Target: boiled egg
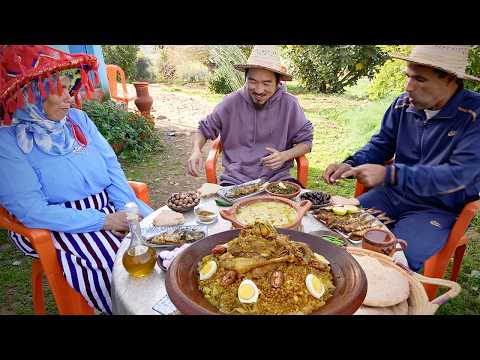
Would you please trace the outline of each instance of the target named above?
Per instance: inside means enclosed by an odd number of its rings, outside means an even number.
[[[244,279],[240,284],[238,290],[238,297],[240,302],[243,303],[256,303],[258,299],[259,294],[259,290],[254,282],[248,279]]]
[[[213,275],[217,270],[217,264],[216,262],[212,260],[213,261],[209,261],[200,269],[199,274],[200,272],[200,280],[206,280],[212,277]]]
[[[311,295],[315,297],[316,299],[320,299],[324,293],[325,292],[325,288],[323,284],[319,278],[313,274],[307,274],[305,282],[306,282],[306,286]]]

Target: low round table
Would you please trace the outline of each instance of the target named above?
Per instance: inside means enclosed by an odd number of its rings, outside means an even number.
[[[119,315],[161,315],[152,308],[163,298],[171,307],[165,288],[165,274],[156,264],[153,272],[149,275],[142,278],[135,278],[129,275],[122,263],[122,258],[130,243],[130,239],[126,238],[122,243],[117,253],[113,268],[112,283],[112,303],[113,313]],[[328,230],[328,228],[318,221],[308,211],[302,220],[303,231],[307,233],[319,230]],[[219,216],[216,222],[208,226],[208,235],[232,229],[231,222],[226,220]],[[164,206],[151,214],[141,221],[141,225],[146,226],[150,225],[159,212],[168,207]],[[185,225],[192,225],[197,224],[192,210],[184,214],[185,218]],[[398,250],[394,255],[394,259],[408,266],[404,253]],[[206,201],[210,202],[215,200],[211,199],[201,201]],[[351,247],[356,245],[349,244]]]

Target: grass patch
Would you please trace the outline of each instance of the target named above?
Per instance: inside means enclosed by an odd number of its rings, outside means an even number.
[[[32,259],[22,254],[11,244],[7,238],[6,231],[0,229],[0,314],[8,314],[29,315],[33,314],[31,279],[31,267]],[[56,306],[52,295],[44,278],[44,292],[46,299],[46,314],[57,314]]]
[[[366,77],[359,79],[355,85],[349,86],[345,88],[345,95],[354,99],[365,100],[369,99],[368,98],[368,88],[370,84],[370,80]]]
[[[358,109],[351,109],[340,114],[337,121],[345,127],[345,135],[341,144],[342,150],[342,156],[345,157],[353,153],[369,141],[372,136],[379,131],[385,111],[391,103],[391,99],[386,99],[381,101],[363,103]]]

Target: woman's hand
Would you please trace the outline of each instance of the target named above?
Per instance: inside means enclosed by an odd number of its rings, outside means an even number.
[[[110,230],[115,236],[121,239],[125,237],[128,233],[129,232],[128,223],[127,226],[128,229],[124,231],[113,230]],[[138,217],[139,223],[143,218],[143,216],[139,214],[138,213]],[[114,214],[109,214],[112,215]]]
[[[127,234],[127,232],[120,232],[112,230],[111,229],[111,233],[117,237],[118,238],[123,239]]]
[[[127,218],[127,213],[124,211],[121,211],[106,215],[105,221],[103,227],[104,230],[106,230],[114,232],[122,232],[127,233],[129,230],[129,224]]]

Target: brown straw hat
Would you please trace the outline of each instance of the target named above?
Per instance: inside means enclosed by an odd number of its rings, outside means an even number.
[[[454,75],[459,78],[464,79],[480,81],[480,78],[469,75],[464,72],[468,64],[468,53],[471,46],[465,45],[416,45],[409,56],[397,54],[392,55],[393,58],[399,59],[414,63],[439,69]]]
[[[292,80],[292,75],[288,74],[285,67],[281,65],[281,61],[279,51],[277,46],[273,45],[255,45],[248,59],[246,64],[238,64],[234,65],[234,68],[240,71],[245,72],[246,69],[253,68],[265,69],[281,75],[281,80],[286,81]]]

